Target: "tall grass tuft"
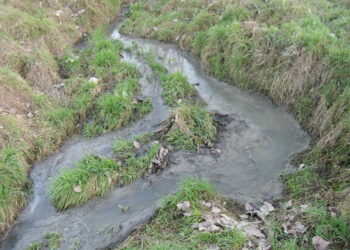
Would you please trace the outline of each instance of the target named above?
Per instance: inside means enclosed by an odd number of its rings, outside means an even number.
[[[132,143],[127,141],[116,141],[115,150],[118,161],[118,163],[113,159],[90,155],[85,157],[84,159],[77,163],[75,168],[63,170],[59,175],[53,179],[49,189],[49,196],[53,204],[58,211],[65,210],[71,207],[82,205],[95,196],[103,196],[107,194],[109,190],[118,184],[127,184],[141,177],[147,172],[150,165],[157,155],[161,145],[157,143],[152,144],[146,152],[140,155],[136,155],[136,150]]]
[[[104,158],[96,156],[87,156],[82,161],[78,162],[76,168],[62,171],[60,175],[53,180],[49,190],[49,196],[55,207],[58,211],[64,210],[70,207],[81,205],[90,199],[95,196],[104,196],[109,190],[118,180],[118,169],[121,167],[111,159]]]
[[[215,138],[216,132],[216,128],[212,116],[208,111],[204,109],[198,104],[187,104],[185,103],[180,105],[172,111],[172,115],[170,119],[171,124],[165,138],[170,144],[180,149],[189,150],[195,150],[199,145],[203,145],[211,140]]]
[[[143,56],[145,56],[147,62],[155,73],[157,74],[160,79],[161,86],[163,87],[163,97],[166,103],[170,106],[174,107],[180,102],[195,96],[196,94],[195,88],[189,83],[187,78],[182,74],[180,72],[176,72],[171,75],[166,68],[160,63],[156,61],[155,57],[151,53],[147,53]]]

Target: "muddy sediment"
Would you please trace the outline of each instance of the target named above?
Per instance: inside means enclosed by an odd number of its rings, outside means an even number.
[[[127,46],[135,42],[144,50],[151,50],[162,64],[171,72],[181,71],[195,87],[209,110],[227,116],[224,120],[224,128],[220,131],[217,143],[213,147],[200,150],[196,153],[178,151],[173,154],[170,168],[148,178],[139,180],[129,185],[114,189],[104,197],[96,197],[84,205],[61,212],[56,212],[48,199],[47,192],[51,179],[59,174],[62,169],[73,166],[87,154],[95,154],[103,156],[111,156],[114,142],[119,138],[130,139],[134,136],[157,131],[170,114],[170,110],[161,98],[162,93],[158,79],[144,62],[131,52],[123,53],[124,60],[135,64],[141,74],[142,95],[152,99],[153,110],[142,119],[121,130],[90,139],[77,136],[68,141],[57,153],[36,164],[31,174],[34,185],[32,197],[27,207],[1,243],[1,249],[23,249],[43,238],[46,232],[52,231],[62,233],[62,250],[74,245],[81,249],[90,249],[105,248],[122,241],[138,226],[152,217],[164,196],[175,192],[180,181],[188,177],[200,177],[209,179],[222,195],[243,202],[268,200],[280,198],[283,188],[278,177],[288,166],[292,155],[307,149],[309,142],[309,137],[300,127],[290,114],[272,104],[267,98],[240,90],[206,75],[199,63],[172,45],[143,39],[129,38],[120,34],[118,26],[111,36],[122,41]],[[130,207],[127,211],[122,211],[118,205]]]

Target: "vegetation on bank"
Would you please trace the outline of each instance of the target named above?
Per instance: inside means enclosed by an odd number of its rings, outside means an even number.
[[[193,54],[199,56],[209,72],[221,79],[227,80],[241,87],[253,89],[268,95],[275,101],[284,105],[293,112],[296,116],[314,136],[315,140],[314,146],[310,152],[304,156],[303,160],[311,166],[323,161],[330,169],[336,165],[344,167],[349,165],[349,101],[349,74],[347,69],[350,63],[350,58],[348,29],[350,12],[342,1],[307,1],[303,0],[293,1],[237,1],[233,2],[223,1],[208,2],[203,0],[193,1],[182,1],[169,0],[165,1],[139,1],[131,6],[129,17],[123,26],[122,31],[165,41],[177,42],[183,47],[191,50]]]
[[[64,210],[75,206],[82,205],[95,196],[103,196],[107,194],[110,189],[117,185],[122,185],[127,184],[145,175],[149,169],[152,161],[156,159],[158,153],[161,147],[159,143],[153,143],[141,151],[133,145],[133,141],[118,140],[115,144],[115,158],[106,158],[94,155],[89,155],[77,163],[75,168],[63,170],[58,176],[53,179],[49,191],[49,196],[53,204],[58,211]]]
[[[14,0],[0,3],[0,135],[0,170],[1,174],[0,187],[0,235],[9,227],[25,204],[26,190],[29,185],[28,175],[30,163],[50,153],[58,147],[62,141],[75,130],[75,124],[77,117],[84,116],[91,104],[91,100],[98,92],[100,85],[89,83],[87,79],[82,77],[75,77],[67,81],[64,91],[59,69],[59,59],[68,50],[88,31],[97,26],[107,23],[118,15],[120,7],[120,0],[109,0],[91,1],[82,0],[72,1],[68,0],[60,1],[20,1]]]
[[[125,241],[119,249],[206,249],[213,244],[221,248],[219,249],[241,249],[246,242],[246,236],[238,230],[232,229],[227,229],[223,231],[214,233],[200,232],[191,227],[193,224],[202,220],[201,215],[206,212],[200,205],[201,202],[220,202],[220,198],[215,190],[209,182],[196,179],[186,179],[182,184],[178,192],[174,195],[168,196],[163,202],[155,218],[150,223],[143,226],[134,233],[130,238]],[[186,201],[191,203],[191,216],[180,216],[177,205],[178,204]]]
[[[350,135],[350,77],[349,73],[350,61],[349,39],[350,11],[347,1],[337,0],[308,1],[304,0],[290,1],[275,0],[271,1],[254,0],[250,1],[207,1],[203,0],[193,1],[166,0],[162,1],[140,0],[131,6],[129,15],[122,28],[124,33],[177,43],[183,48],[187,49],[200,58],[208,72],[221,79],[250,90],[255,90],[270,97],[290,110],[301,123],[312,134],[314,139],[312,147],[309,151],[297,157],[296,162],[305,164],[306,168],[282,177],[287,189],[285,200],[291,199],[297,204],[307,204],[315,209],[319,215],[305,214],[303,220],[308,226],[308,232],[305,238],[286,239],[286,235],[280,229],[283,218],[280,208],[275,218],[279,226],[278,233],[274,233],[275,247],[288,246],[292,249],[311,246],[311,235],[319,235],[332,242],[332,246],[339,248],[345,247],[350,240],[343,236],[348,233],[345,229],[350,217],[348,210],[342,209],[343,217],[330,218],[329,207],[349,207],[349,195]]]

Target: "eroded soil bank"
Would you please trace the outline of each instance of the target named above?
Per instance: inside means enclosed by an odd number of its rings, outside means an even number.
[[[129,139],[136,135],[157,131],[169,114],[169,109],[161,98],[161,89],[158,79],[145,62],[132,52],[123,52],[124,60],[135,63],[141,74],[142,95],[152,99],[153,110],[142,119],[123,129],[91,139],[76,136],[70,140],[55,154],[35,165],[31,174],[34,184],[33,193],[30,203],[0,244],[2,249],[22,249],[43,238],[46,232],[62,232],[62,250],[73,246],[83,249],[103,248],[121,241],[138,226],[151,218],[159,205],[159,201],[165,196],[175,192],[180,181],[189,176],[203,177],[209,179],[220,192],[227,197],[242,201],[259,201],[280,198],[282,191],[282,186],[279,180],[279,175],[288,168],[291,156],[306,149],[309,143],[309,137],[300,127],[290,114],[272,104],[267,98],[242,91],[206,75],[198,62],[179,50],[175,46],[147,40],[126,37],[119,34],[119,25],[112,34],[112,38],[121,40],[126,46],[135,42],[144,50],[151,50],[159,61],[165,65],[171,72],[180,71],[187,77],[190,83],[194,84],[200,96],[206,103],[209,110],[229,115],[230,119],[214,147],[220,153],[213,153],[208,150],[192,153],[179,151],[174,153],[171,167],[158,175],[136,181],[129,185],[113,189],[106,197],[93,199],[86,204],[63,212],[56,212],[48,199],[47,192],[51,180],[67,167],[74,167],[75,162],[81,159],[87,154],[92,153],[103,156],[112,155],[112,146],[116,139],[123,138]],[[128,210],[123,212],[117,205],[128,206]]]

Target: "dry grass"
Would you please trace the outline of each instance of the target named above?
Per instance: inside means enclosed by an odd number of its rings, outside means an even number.
[[[58,91],[57,84],[61,82],[57,60],[65,53],[82,37],[84,33],[99,25],[107,23],[116,18],[120,8],[120,0],[97,0],[30,1],[13,0],[0,3],[0,146],[0,159],[4,158],[7,150],[14,148],[18,156],[15,160],[16,169],[23,172],[25,177],[14,183],[9,183],[4,180],[12,174],[8,172],[9,163],[3,160],[0,165],[1,178],[0,183],[0,236],[14,220],[25,204],[25,192],[29,163],[51,153],[74,129],[74,118],[66,108],[65,101],[70,101],[63,93]]]

